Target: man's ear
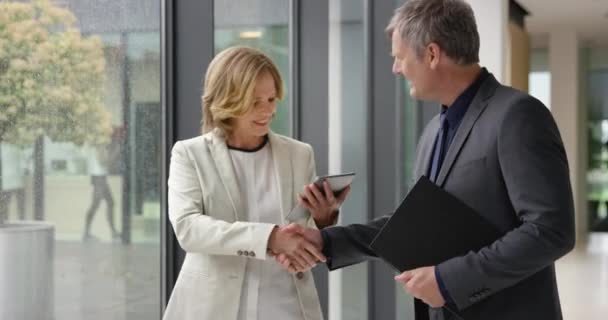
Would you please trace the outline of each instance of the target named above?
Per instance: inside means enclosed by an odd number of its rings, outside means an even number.
[[[426,60],[432,70],[436,69],[440,62],[441,58],[442,51],[440,47],[435,43],[434,42],[427,45],[425,52],[425,54]]]

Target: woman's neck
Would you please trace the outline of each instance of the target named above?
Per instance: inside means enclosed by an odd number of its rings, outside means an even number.
[[[234,133],[229,136],[227,140],[227,144],[231,147],[240,149],[249,150],[254,149],[260,146],[265,140],[264,136],[243,135],[241,134]]]

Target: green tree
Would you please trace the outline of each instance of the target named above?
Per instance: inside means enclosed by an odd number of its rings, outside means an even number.
[[[108,141],[111,130],[110,114],[103,105],[103,91],[105,63],[101,41],[96,37],[83,37],[75,26],[75,16],[67,10],[54,6],[45,0],[28,3],[6,2],[0,3],[0,141],[7,141],[20,144],[31,144],[40,136],[45,135],[55,141],[68,141],[78,144],[89,143],[100,144]]]
[[[76,17],[68,10],[54,5],[47,0],[36,0],[27,3],[6,1],[0,3],[0,141],[23,145],[31,145],[45,135],[54,141],[71,142],[80,145],[87,143],[94,144],[103,144],[109,142],[111,131],[111,115],[105,108],[103,102],[105,63],[101,40],[96,37],[83,37],[76,25]]]

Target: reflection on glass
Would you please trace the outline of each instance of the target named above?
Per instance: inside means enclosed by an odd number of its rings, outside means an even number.
[[[530,94],[540,100],[547,108],[551,109],[550,100],[550,87],[551,79],[549,71],[538,71],[536,72],[531,72],[529,75],[529,88]]]
[[[550,93],[551,79],[548,63],[548,49],[533,49],[531,52],[531,69],[529,75],[529,93],[533,96],[541,101],[547,108],[551,109]]]
[[[399,113],[401,117],[400,135],[401,151],[400,159],[401,163],[401,184],[400,197],[403,198],[415,183],[414,170],[415,155],[418,138],[419,126],[426,124],[421,124],[419,119],[417,102],[409,95],[410,87],[408,81],[399,75],[398,80],[398,94],[400,98]],[[414,314],[413,297],[406,293],[399,283],[395,283],[395,304],[397,319],[404,319],[402,320],[414,319]]]
[[[0,3],[0,171],[0,284],[0,319],[160,319],[160,313],[160,205],[159,201],[160,131],[160,2],[138,0],[126,2],[115,0],[105,1],[103,9],[93,1],[5,1]],[[22,237],[16,251],[3,247],[16,233]],[[21,254],[22,263],[5,265],[6,253]],[[114,16],[128,14],[130,18],[118,23]],[[47,273],[36,272],[32,266],[36,266]]]
[[[231,46],[242,45],[253,47],[259,49],[269,56],[278,67],[283,79],[285,88],[289,88],[290,71],[289,73],[289,2],[282,0],[251,0],[247,1],[233,0],[214,1],[214,46],[217,53]],[[285,98],[277,106],[276,115],[271,126],[273,131],[287,136],[291,136],[291,128],[289,103],[290,93],[286,92]]]
[[[424,124],[420,123],[420,119],[418,113],[418,106],[416,101],[409,95],[410,89],[409,82],[399,75],[398,80],[399,85],[398,87],[400,99],[399,111],[401,115],[401,146],[402,178],[401,197],[404,197],[415,182],[414,171],[415,154],[418,140],[418,134],[421,128]]]
[[[587,196],[589,213],[588,220],[590,231],[608,232],[608,95],[606,91],[608,84],[608,50],[600,48],[587,48],[582,51],[587,60],[584,66],[584,75],[587,84],[586,99],[588,111],[588,170],[587,174],[588,190]]]
[[[366,74],[365,41],[364,1],[338,0],[330,0],[329,5],[329,143],[329,173],[356,172],[357,176],[354,182],[348,199],[342,207],[342,211],[349,213],[340,216],[340,224],[363,223],[368,221],[368,159],[366,145],[368,129],[368,117],[365,81]],[[329,273],[329,318],[334,319],[367,319],[368,311],[368,263],[366,262]]]

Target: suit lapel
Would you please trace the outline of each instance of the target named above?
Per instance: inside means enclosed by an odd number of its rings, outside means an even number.
[[[284,218],[291,209],[293,205],[293,171],[291,157],[288,149],[284,142],[279,139],[273,132],[269,132],[268,136],[273,158],[273,162],[275,169],[277,184],[279,187],[279,194],[281,201],[281,213]]]
[[[493,76],[494,75],[489,75],[480,88],[468,109],[455,135],[446,155],[440,170],[436,183],[437,185],[442,186],[444,183],[459,153],[467,139],[475,123],[487,105],[489,99],[494,93],[499,84]]]
[[[212,142],[209,149],[219,174],[221,180],[228,194],[234,209],[236,220],[242,220],[239,216],[242,211],[240,189],[236,178],[235,171],[232,164],[232,160],[229,153],[225,139],[217,128],[212,135]]]

